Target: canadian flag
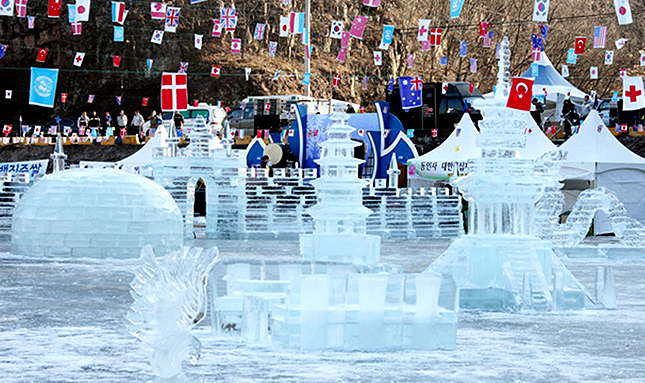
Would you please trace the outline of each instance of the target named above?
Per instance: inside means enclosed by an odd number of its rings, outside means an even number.
[[[218,65],[213,65],[211,70],[210,75],[212,77],[219,78],[220,76],[220,66]]]
[[[79,67],[81,67],[82,63],[84,59],[85,53],[81,52],[77,52],[75,57],[73,65]]]
[[[586,42],[586,37],[576,37],[575,43],[575,47],[574,52],[576,55],[580,55],[584,53],[585,46]]]
[[[37,56],[36,61],[43,63],[45,62],[47,56],[48,50],[46,49],[39,49],[38,52]]]
[[[645,99],[643,83],[642,77],[635,77],[625,76],[623,79],[623,110],[628,111],[633,110],[637,110],[645,107]]]
[[[184,73],[169,73],[165,72],[162,74],[161,93],[161,111],[170,111],[187,110],[188,101],[187,90],[187,75]]]
[[[7,136],[11,133],[12,129],[12,125],[4,125],[3,130],[4,135]]]
[[[49,0],[48,15],[48,17],[53,18],[58,18],[60,17],[61,7],[61,0]]]
[[[526,78],[514,77],[511,86],[511,90],[506,107],[516,109],[527,111],[529,111],[531,106],[532,92],[532,88],[534,81]]]

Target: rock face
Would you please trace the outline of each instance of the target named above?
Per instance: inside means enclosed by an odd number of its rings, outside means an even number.
[[[219,19],[221,5],[205,1],[191,5],[189,0],[175,0],[171,5],[181,7],[177,33],[165,32],[161,46],[150,42],[153,31],[164,29],[164,21],[151,19],[149,2],[125,0],[125,7],[129,12],[124,24],[125,42],[113,42],[115,24],[111,22],[110,2],[92,2],[89,21],[82,23],[82,34],[73,36],[65,5],[59,19],[47,17],[47,2],[28,1],[27,15],[35,16],[35,27],[29,30],[26,18],[0,17],[1,43],[9,46],[5,57],[0,59],[0,89],[13,89],[13,99],[0,98],[0,123],[18,125],[20,115],[24,124],[43,124],[56,117],[78,117],[83,110],[95,110],[102,116],[106,110],[114,116],[123,108],[130,117],[138,108],[146,118],[152,110],[159,108],[159,91],[161,71],[177,72],[180,62],[189,62],[189,98],[214,103],[220,100],[231,107],[248,95],[303,93],[302,83],[304,47],[298,34],[279,38],[279,17],[304,11],[304,3],[293,1],[288,6],[279,1],[248,0],[224,5],[236,7],[239,19],[236,31],[212,37],[213,19]],[[383,1],[377,8],[365,6],[359,1],[337,0],[311,0],[312,96],[341,99],[371,105],[372,101],[385,98],[385,88],[389,78],[404,75],[420,75],[426,81],[466,81],[474,83],[483,91],[491,91],[496,44],[504,34],[511,37],[511,47],[516,54],[511,73],[517,75],[526,70],[531,60],[530,34],[539,32],[530,20],[532,8],[510,0],[499,0],[496,8],[508,10],[508,19],[489,12],[484,4],[465,7],[459,19],[449,19],[449,1],[429,5],[421,0],[402,1],[396,0]],[[609,27],[608,44],[621,37],[631,39],[614,59],[615,74],[604,75],[600,80],[588,80],[589,66],[601,64],[604,49],[588,49],[570,69],[573,84],[584,90],[596,89],[602,95],[620,87],[617,68],[633,68],[637,63],[637,44],[643,32],[635,28],[616,31]],[[546,49],[557,69],[565,62],[566,52],[572,42],[568,32],[572,27],[591,37],[596,20],[579,16],[598,12],[598,4],[594,1],[572,6],[553,4]],[[62,103],[58,95],[54,109],[28,105],[29,70],[31,66],[61,69],[57,93],[68,93],[67,103]],[[337,61],[341,40],[328,37],[332,20],[344,21],[344,31],[349,31],[356,15],[368,16],[368,20],[363,39],[350,38],[346,62]],[[444,28],[441,45],[424,52],[418,38],[418,19],[432,19],[431,26]],[[378,49],[385,23],[395,27],[393,44],[383,54],[383,65],[375,67],[372,52]],[[483,48],[478,33],[478,21],[490,21],[489,30],[494,32],[492,48]],[[258,22],[267,26],[262,40],[255,40],[252,35]],[[232,37],[242,40],[241,53],[233,55],[230,51]],[[458,57],[458,47],[461,40],[468,41],[468,57]],[[45,63],[36,62],[37,48],[49,49]],[[77,51],[86,54],[81,68],[72,65]],[[194,48],[194,34],[204,34],[202,50]],[[278,43],[276,57],[270,57],[267,52],[270,40]],[[478,73],[469,73],[469,58],[478,58]],[[221,65],[221,78],[209,77],[212,65]],[[332,76],[342,74],[339,87],[332,87]],[[252,77],[245,82],[244,67],[252,67]],[[122,57],[120,67],[113,67],[114,55]],[[271,80],[276,70],[283,70],[278,82]],[[362,89],[363,76],[369,76],[367,91]],[[408,67],[407,54],[414,54],[413,67]],[[438,65],[441,56],[448,57],[448,65]],[[147,70],[146,59],[154,59],[151,71]],[[148,107],[142,106],[142,97],[149,97]],[[97,96],[92,104],[87,103],[89,94]],[[122,96],[121,106],[116,103],[116,96]]]

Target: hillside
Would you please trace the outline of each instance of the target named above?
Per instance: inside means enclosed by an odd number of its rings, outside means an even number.
[[[84,110],[110,111],[113,116],[122,108],[130,117],[137,108],[146,116],[159,107],[160,76],[163,71],[176,72],[181,62],[188,62],[189,98],[232,106],[247,95],[302,93],[302,84],[304,47],[298,34],[279,38],[279,17],[304,11],[304,2],[295,0],[286,5],[277,0],[269,2],[250,0],[233,3],[222,3],[209,0],[190,5],[190,0],[175,0],[167,4],[181,8],[177,33],[166,32],[160,45],[150,43],[153,31],[163,29],[164,21],[150,19],[150,1],[124,0],[129,12],[124,24],[125,42],[114,42],[110,0],[92,0],[89,21],[82,23],[82,34],[73,36],[65,6],[59,19],[47,17],[47,2],[31,0],[27,6],[27,14],[35,17],[34,28],[30,29],[26,18],[0,16],[0,44],[8,45],[5,56],[0,59],[0,89],[13,91],[12,99],[0,98],[1,124],[18,124],[21,115],[23,124],[44,124],[55,116],[76,117]],[[508,35],[513,51],[511,73],[518,76],[529,67],[531,60],[531,33],[540,33],[536,22],[531,21],[533,3],[516,0],[501,0],[492,5],[481,0],[467,1],[459,18],[449,19],[449,1],[385,0],[376,8],[364,6],[360,0],[311,0],[312,96],[331,97],[371,105],[372,101],[384,98],[384,91],[389,78],[405,75],[419,75],[426,81],[466,81],[474,83],[484,92],[491,91],[496,75],[495,44]],[[620,88],[619,68],[627,68],[630,75],[641,75],[639,44],[643,39],[642,21],[643,5],[632,2],[633,24],[619,27],[611,0],[578,1],[574,0],[551,1],[545,50],[557,68],[566,62],[566,51],[574,46],[576,36],[587,36],[587,48],[574,65],[569,65],[571,82],[585,92],[595,88],[603,97]],[[62,103],[58,94],[54,109],[28,105],[29,70],[31,66],[60,69],[57,93],[68,93],[67,103]],[[346,32],[357,15],[368,16],[363,40],[351,38],[345,63],[336,60],[341,41],[328,37],[332,20],[343,20]],[[430,26],[444,29],[441,44],[424,52],[417,38],[419,19],[431,19]],[[218,37],[211,37],[213,19],[219,19],[220,7],[236,7],[238,15],[237,29]],[[603,66],[605,49],[593,49],[593,32],[596,25],[608,26],[606,50],[615,50],[614,64]],[[385,24],[395,25],[393,43],[384,53],[383,64],[375,67],[373,53],[378,47]],[[480,21],[490,22],[488,29],[494,32],[492,48],[484,48],[478,34]],[[253,40],[253,32],[259,22],[267,25],[263,40]],[[230,53],[231,38],[239,38],[242,42],[241,54]],[[48,48],[48,54],[44,64],[35,61],[39,48]],[[601,72],[598,81],[589,79],[589,66],[598,66]],[[77,51],[86,53],[81,68],[72,65]],[[458,56],[459,41],[468,41],[467,57]],[[276,57],[268,57],[269,40],[278,42]],[[194,34],[204,34],[202,50],[194,48]],[[212,65],[221,65],[221,78],[209,77]],[[630,39],[624,48],[616,50],[613,43],[619,38]],[[470,73],[470,59],[478,59],[478,72]],[[332,76],[342,74],[340,86],[332,87]],[[247,66],[253,69],[251,78],[245,82],[244,70]],[[121,56],[121,66],[114,67],[112,57]],[[363,77],[369,77],[367,90],[361,89]],[[413,67],[408,67],[408,54],[414,54]],[[271,81],[276,70],[282,71],[278,81]],[[147,70],[146,59],[154,59],[151,70]],[[93,104],[86,103],[89,94],[96,95]],[[150,99],[147,107],[141,106],[143,96]],[[439,65],[442,56],[447,57],[447,65]],[[117,105],[116,96],[122,96],[122,105]]]

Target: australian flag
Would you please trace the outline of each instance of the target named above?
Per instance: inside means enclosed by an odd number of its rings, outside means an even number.
[[[4,56],[6,52],[6,50],[8,46],[6,45],[4,45],[0,44],[0,58],[4,57]]]
[[[543,51],[544,49],[542,39],[539,35],[535,34],[533,34],[531,35],[532,39],[533,49],[540,49],[540,51]]]
[[[543,41],[544,39],[545,41],[548,33],[549,25],[545,24],[540,24],[537,26],[539,26]]]
[[[401,100],[401,104],[403,109],[407,109],[415,107],[420,107],[421,103],[423,84],[421,77],[416,76],[414,77],[399,77],[399,84]]]

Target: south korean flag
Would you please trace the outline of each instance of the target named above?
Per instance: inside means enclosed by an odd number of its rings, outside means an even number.
[[[336,39],[340,39],[342,38],[343,26],[343,22],[341,21],[332,21],[330,33],[330,37]]]

